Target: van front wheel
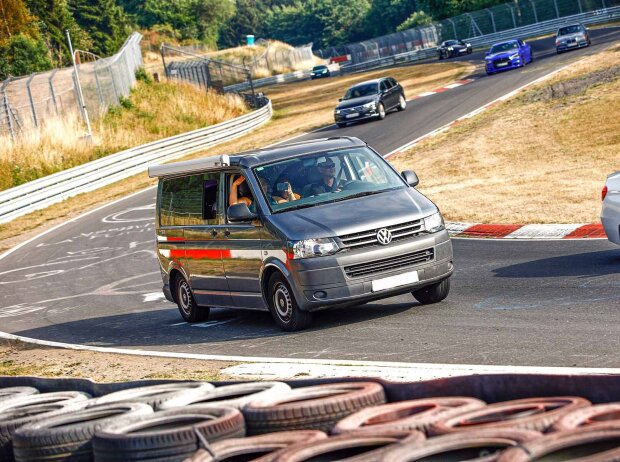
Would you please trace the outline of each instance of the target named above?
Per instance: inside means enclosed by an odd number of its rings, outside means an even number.
[[[176,282],[176,301],[181,315],[186,322],[192,323],[205,321],[209,318],[210,310],[208,307],[199,307],[196,303],[192,293],[191,288],[183,276],[178,276]]]
[[[274,273],[269,280],[269,309],[274,320],[282,330],[291,332],[301,330],[308,326],[311,323],[312,317],[311,312],[303,311],[298,307],[291,289],[285,278],[279,273]]]
[[[439,282],[425,287],[411,293],[421,304],[430,304],[437,303],[443,300],[448,296],[450,289],[450,278],[447,278]]]

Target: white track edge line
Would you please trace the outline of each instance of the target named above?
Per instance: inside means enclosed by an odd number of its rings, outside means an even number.
[[[615,375],[620,374],[620,368],[590,368],[535,366],[513,366],[454,364],[422,363],[393,362],[385,361],[373,361],[289,358],[267,357],[251,357],[168,352],[92,346],[34,339],[4,332],[0,332],[0,338],[51,347],[75,350],[79,350],[137,356],[145,356],[180,359],[187,359],[249,363],[275,363],[284,364],[289,363],[311,365],[324,365],[354,367],[378,367],[400,369],[435,369],[444,372],[465,370],[475,374],[486,373],[503,373],[544,374],[557,375],[561,374],[582,375]]]

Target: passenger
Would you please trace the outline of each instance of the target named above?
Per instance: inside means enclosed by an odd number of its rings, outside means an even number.
[[[301,198],[301,196],[293,191],[291,183],[288,178],[281,178],[279,182],[277,183],[276,188],[278,195],[274,195],[273,199],[278,203],[288,202],[297,200]]]
[[[327,158],[326,160],[317,164],[318,171],[322,178],[320,182],[311,184],[309,190],[309,195],[316,195],[328,192],[335,192],[340,190],[341,186],[340,182],[336,181],[335,164],[333,160]]]
[[[239,193],[239,186],[245,182],[245,178],[241,175],[240,175],[233,181],[229,195],[229,206],[240,203],[245,203],[251,211],[255,211],[255,207],[253,207],[253,201],[252,197],[248,197]]]

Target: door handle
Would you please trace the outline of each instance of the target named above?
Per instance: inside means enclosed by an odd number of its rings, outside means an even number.
[[[211,235],[212,237],[216,237],[218,233],[214,228],[212,231],[211,229]]]

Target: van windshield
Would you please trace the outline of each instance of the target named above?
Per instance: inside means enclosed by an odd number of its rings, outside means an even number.
[[[273,213],[302,208],[310,207],[332,202],[348,200],[353,198],[407,187],[406,183],[378,154],[366,147],[322,152],[255,167],[254,172],[262,186],[262,191]]]

